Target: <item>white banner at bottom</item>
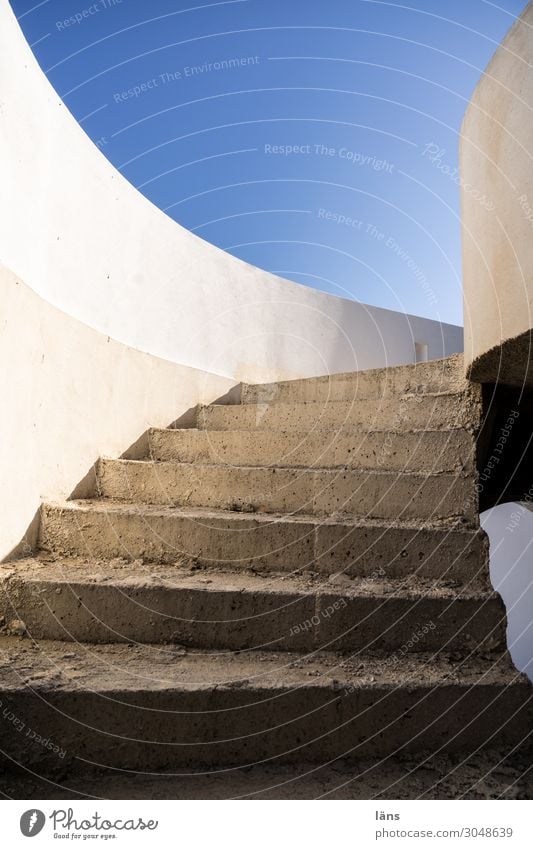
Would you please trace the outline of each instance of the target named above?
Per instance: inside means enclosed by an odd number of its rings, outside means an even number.
[[[99,800],[65,801],[6,801],[1,802],[2,845],[10,848],[31,845],[37,847],[79,844],[96,846],[137,847],[206,847],[220,849],[283,849],[287,847],[361,849],[365,847],[472,847],[533,847],[533,803],[528,801],[325,801],[156,801],[146,800],[124,801]]]

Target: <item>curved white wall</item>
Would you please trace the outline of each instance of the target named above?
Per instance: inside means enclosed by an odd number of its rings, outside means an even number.
[[[431,359],[463,350],[461,328],[355,303],[285,281],[240,261],[189,233],[156,208],[122,177],[89,140],[41,72],[6,0],[0,6],[0,261],[21,276],[37,293],[60,309],[117,340],[166,359],[249,382],[315,375],[414,361],[414,341],[427,342]]]
[[[484,382],[501,382],[519,386],[526,382],[533,383],[533,368],[531,358],[531,333],[533,322],[533,3],[529,3],[497,50],[478,84],[466,112],[461,133],[460,155],[462,175],[463,270],[465,328],[465,361],[474,379]]]
[[[45,302],[9,271],[0,266],[0,397],[2,401],[2,422],[0,444],[0,466],[2,473],[0,492],[0,560],[18,545],[33,519],[43,499],[66,499],[85,476],[100,455],[119,456],[151,426],[166,426],[199,402],[210,402],[227,393],[233,385],[232,380],[165,361],[122,345],[76,321]]]

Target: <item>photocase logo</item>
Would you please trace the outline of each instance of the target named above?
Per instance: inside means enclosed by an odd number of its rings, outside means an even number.
[[[45,824],[46,818],[44,813],[37,809],[31,809],[22,814],[20,821],[20,828],[23,835],[27,837],[33,837],[40,833]]]

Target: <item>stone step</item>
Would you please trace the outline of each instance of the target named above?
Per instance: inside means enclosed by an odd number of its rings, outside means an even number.
[[[444,521],[423,526],[405,522],[340,520],[213,511],[197,508],[168,508],[112,502],[99,499],[42,505],[38,544],[58,556],[79,556],[101,559],[122,558],[169,564],[195,561],[201,566],[211,568],[224,567],[261,572],[291,572],[298,570],[329,575],[342,571],[353,577],[371,577],[404,578],[411,574],[434,580],[488,581],[488,539],[483,531]]]
[[[162,564],[123,563],[66,558],[53,560],[36,557],[0,567],[0,607],[8,632],[24,629],[31,638],[101,643],[126,642],[183,644],[188,647],[239,650],[280,650],[303,651],[325,650],[374,652],[415,651],[492,651],[505,649],[505,611],[499,595],[474,584],[461,589],[448,583],[411,578],[405,580],[351,579],[345,575],[307,577],[277,574],[263,577],[249,573],[168,567]]]
[[[365,399],[377,399],[387,396],[396,396],[411,392],[421,393],[436,392],[463,391],[467,387],[462,354],[443,359],[402,366],[344,373],[255,385],[243,384],[241,390],[241,403],[301,402],[350,401]]]
[[[201,464],[224,464],[238,466],[264,466],[316,468],[384,468],[388,470],[445,472],[472,469],[475,457],[475,442],[471,433],[464,429],[402,432],[398,431],[307,432],[285,431],[209,431],[189,429],[151,429],[148,438],[148,456],[155,461],[172,461]]]
[[[530,685],[511,665],[506,654],[456,660],[456,655],[406,654],[402,656],[358,655],[352,659],[328,653],[307,657],[300,654],[255,652],[236,654],[158,646],[87,645],[5,637],[0,639],[1,695],[4,727],[13,722],[13,732],[2,735],[3,756],[37,771],[61,757],[63,766],[88,763],[125,770],[169,770],[199,766],[214,767],[282,761],[323,762],[340,757],[352,759],[406,752],[471,752],[484,745],[507,745],[524,739],[530,730]]]
[[[336,401],[322,403],[308,402],[219,405],[215,404],[197,407],[195,425],[201,429],[213,431],[228,430],[232,431],[275,430],[299,432],[315,432],[359,429],[381,431],[446,430],[465,427],[471,429],[478,426],[481,414],[481,405],[473,400],[470,393],[442,393],[444,394],[409,395],[381,400],[360,400],[354,402]]]
[[[186,800],[219,801],[250,800],[261,801],[372,800],[380,807],[385,806],[393,791],[395,800],[458,800],[480,801],[486,806],[488,800],[530,801],[533,795],[529,741],[533,738],[531,731],[523,746],[487,747],[467,755],[457,752],[426,758],[415,752],[396,756],[364,758],[358,761],[335,760],[324,765],[299,763],[271,764],[266,762],[257,766],[209,771],[204,769],[162,772],[130,772],[81,765],[64,775],[30,773],[22,767],[13,765],[0,775],[0,792],[3,798],[11,800],[98,800]]]
[[[253,467],[212,466],[172,462],[102,459],[97,464],[97,489],[103,497],[140,503],[185,506],[200,506],[250,512],[311,514],[328,516],[345,514],[362,517],[422,521],[453,517],[477,523],[478,500],[473,475],[447,473],[439,474],[390,472],[371,470],[324,470]]]

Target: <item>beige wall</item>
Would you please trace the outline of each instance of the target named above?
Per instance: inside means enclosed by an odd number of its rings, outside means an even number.
[[[498,49],[476,88],[463,123],[460,155],[462,179],[463,258],[465,333],[465,358],[473,378],[485,381],[500,380],[514,385],[533,381],[533,370],[528,361],[531,357],[529,332],[533,325],[533,4],[530,3]]]
[[[68,497],[100,455],[119,456],[151,426],[166,426],[198,402],[210,402],[227,393],[234,381],[184,366],[177,365],[127,347],[83,325],[46,303],[12,273],[0,266],[0,397],[2,401],[0,456],[2,483],[0,490],[0,560],[19,543],[33,519],[43,498],[56,500]]]

